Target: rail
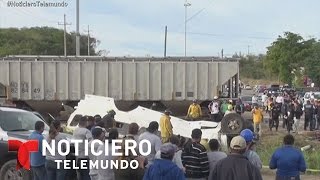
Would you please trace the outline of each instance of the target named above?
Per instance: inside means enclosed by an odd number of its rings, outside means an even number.
[[[70,56],[65,57],[63,56],[22,56],[18,55],[20,56],[13,56],[1,57],[0,60],[5,61],[111,61],[138,62],[142,62],[146,61],[151,62],[236,62],[240,60],[237,58],[223,58],[206,56],[202,56],[196,57],[197,56],[183,57],[179,57],[175,56],[171,57],[125,57],[127,56],[121,57],[115,57],[107,56],[109,57],[99,56],[78,56],[80,57]]]

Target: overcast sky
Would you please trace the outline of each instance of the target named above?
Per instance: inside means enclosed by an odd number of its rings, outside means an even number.
[[[320,23],[318,23],[320,0],[303,1],[299,0],[187,0],[192,4],[188,9],[188,18],[200,12],[200,13],[188,21],[187,50],[187,55],[217,56],[223,47],[226,55],[231,55],[235,52],[247,53],[249,45],[250,53],[266,53],[266,47],[286,30],[299,33],[305,37],[319,37]],[[109,51],[111,56],[124,56],[129,54],[133,56],[144,56],[148,54],[152,56],[162,56],[164,47],[164,27],[168,25],[167,56],[184,56],[184,19],[185,11],[184,6],[185,0],[80,0],[80,29],[83,34],[89,24],[93,35],[102,42],[97,49]],[[63,29],[57,22],[63,22],[63,14],[67,14],[67,21],[73,25],[67,27],[68,32],[75,31],[75,6],[75,0],[64,0],[69,5],[65,8],[17,8],[7,7],[8,0],[0,0],[0,28],[13,27],[49,26]],[[62,0],[44,0],[48,2],[62,2]],[[36,0],[23,0],[31,2]],[[19,2],[21,0],[11,0]]]

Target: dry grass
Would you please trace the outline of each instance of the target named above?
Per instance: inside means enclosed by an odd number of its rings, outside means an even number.
[[[261,138],[260,142],[257,145],[257,152],[259,155],[263,163],[263,165],[268,166],[271,157],[273,153],[278,147],[282,146],[282,142],[284,135],[285,137],[285,133],[284,131],[276,132],[268,132],[267,130]],[[293,134],[295,137],[295,145],[298,149],[305,146],[310,145],[313,147],[308,150],[302,153],[304,153],[304,154],[308,169],[314,169],[319,170],[320,168],[320,142],[315,140],[311,140],[310,137],[298,134]],[[318,174],[320,174],[319,171]]]

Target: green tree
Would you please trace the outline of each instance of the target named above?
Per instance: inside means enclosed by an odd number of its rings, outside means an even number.
[[[0,56],[13,55],[60,55],[58,56],[64,55],[64,34],[63,30],[58,29],[49,27],[34,27],[30,28],[20,28],[22,29],[12,28],[0,29]],[[67,33],[67,55],[75,55],[75,33]],[[87,55],[87,36],[81,34],[80,42],[81,46],[80,53],[82,55]],[[92,37],[90,39],[90,55],[99,55],[96,51],[99,41]]]
[[[304,65],[304,61],[305,59],[311,51],[312,47],[315,43],[315,39],[304,40],[299,34],[289,32],[285,32],[283,37],[279,36],[276,41],[271,44],[267,49],[268,49],[265,61],[264,62],[264,67],[270,72],[274,74],[278,74],[281,81],[286,83],[291,84],[293,79],[293,75],[292,74],[293,70],[297,69]]]
[[[305,63],[305,71],[306,75],[308,75],[317,86],[320,86],[320,42],[318,42],[313,45],[312,51],[308,57],[306,59],[304,65]]]
[[[260,56],[251,56],[245,57],[247,58],[242,57],[239,62],[240,73],[241,77],[249,78],[254,79],[261,79],[266,78],[264,69],[263,68],[263,63],[262,58],[263,60],[263,55],[258,55]]]

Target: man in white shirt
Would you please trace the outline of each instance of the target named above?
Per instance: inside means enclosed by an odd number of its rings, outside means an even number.
[[[116,139],[118,139],[119,135],[118,130],[113,128],[109,130],[108,144],[104,144],[101,146],[99,146],[98,151],[106,152],[105,151],[107,146],[108,153],[106,156],[105,153],[101,153],[101,155],[97,156],[97,159],[101,162],[108,162],[108,168],[106,169],[100,167],[102,166],[98,166],[101,168],[98,168],[98,180],[115,180],[114,168],[113,170],[111,167],[111,161],[115,160],[115,158],[116,157],[112,156],[113,147],[112,149],[112,141]]]
[[[210,103],[208,107],[211,115],[211,120],[215,122],[219,122],[221,120],[219,120],[220,104],[218,100],[218,98],[219,97],[215,96],[213,101]]]
[[[98,156],[93,155],[91,151],[92,146],[95,146],[93,147],[94,149],[96,153],[100,145],[97,143],[93,144],[93,141],[94,140],[100,140],[103,144],[105,140],[105,129],[104,129],[100,127],[96,127],[92,129],[92,131],[93,140],[90,141],[89,144],[89,159],[93,161],[94,163],[97,159],[98,161]],[[90,169],[89,175],[90,175],[91,180],[98,180],[98,169],[92,168],[94,169]]]
[[[277,104],[281,104],[281,106],[284,102],[284,96],[283,98],[282,94],[279,94],[276,99],[276,102]]]
[[[268,96],[267,97],[266,93],[262,93],[264,94],[261,96],[263,106],[266,107],[267,106],[267,102]]]
[[[153,162],[155,158],[156,153],[159,151],[162,144],[160,137],[156,135],[157,130],[159,129],[159,125],[158,122],[154,121],[152,121],[151,123],[150,121],[149,127],[148,127],[146,132],[142,133],[139,137],[139,142],[143,140],[148,140],[151,144],[151,153],[147,156],[148,164],[146,167],[150,167]],[[147,145],[144,143],[142,147],[144,152],[148,151],[147,150]]]
[[[258,98],[255,93],[252,97],[252,105],[254,106],[258,104]]]
[[[84,140],[92,141],[92,135],[90,131],[86,128],[87,126],[87,122],[88,118],[85,116],[84,116],[80,119],[78,127],[74,130],[73,137],[73,138],[77,140],[81,140],[84,142]],[[86,156],[85,155],[85,147],[84,143],[81,143],[79,145],[79,155],[77,156],[76,157],[78,167],[80,167],[81,161],[85,161],[87,165],[88,163],[89,158]],[[89,172],[89,168],[85,169],[81,169],[77,170],[77,174],[78,180],[90,180]]]

